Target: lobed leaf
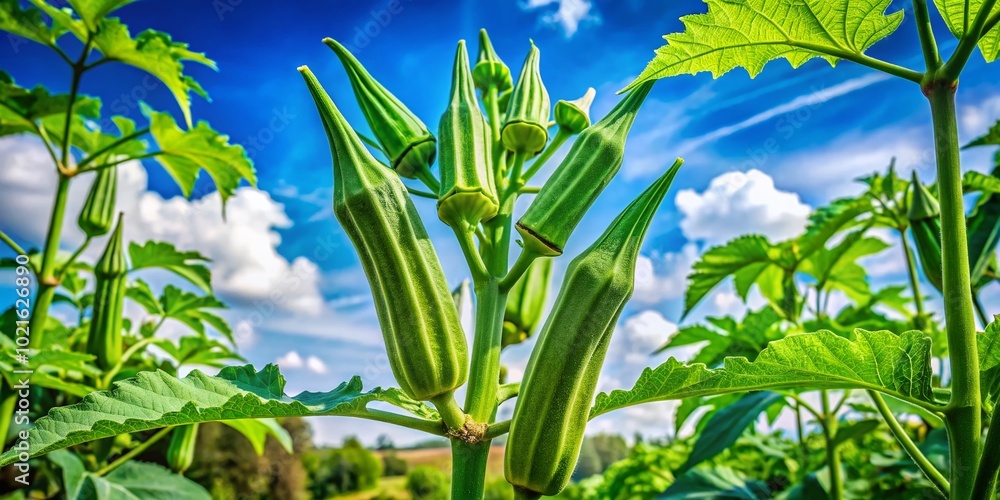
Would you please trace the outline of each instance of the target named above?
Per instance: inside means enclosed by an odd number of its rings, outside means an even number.
[[[871,332],[859,329],[854,332],[855,340],[849,340],[828,331],[796,335],[770,343],[753,362],[743,358],[728,357],[721,368],[712,370],[701,364],[685,365],[672,357],[658,367],[645,369],[632,389],[599,394],[591,411],[591,418],[622,408],[644,403],[726,393],[806,387],[813,389],[840,389],[859,388],[876,390],[910,402],[926,406],[935,404],[932,393],[931,340],[918,331],[911,331],[898,335],[885,331]]]
[[[951,31],[959,39],[963,38],[982,8],[983,0],[934,0],[935,5]],[[1000,52],[1000,25],[994,27],[980,38],[978,46],[986,61],[991,62],[995,60]],[[1000,4],[995,4],[992,12],[993,16],[1000,13]]]
[[[765,237],[757,235],[747,235],[735,239],[723,245],[711,248],[703,254],[700,260],[694,264],[692,273],[688,276],[689,284],[685,294],[685,306],[684,315],[686,315],[716,286],[727,277],[735,274],[737,291],[745,298],[750,287],[763,270],[780,258],[780,250],[769,242]]]
[[[678,475],[685,473],[699,464],[717,455],[734,444],[747,428],[757,420],[759,414],[767,410],[774,404],[785,399],[782,395],[767,391],[759,391],[746,394],[733,403],[722,408],[712,415],[706,424],[705,430],[698,438],[687,460],[677,471]]]
[[[416,411],[423,415],[437,415],[425,405],[409,399],[398,390],[376,388],[363,393],[361,378],[355,377],[328,392],[305,392],[293,397],[284,394],[285,381],[274,364],[257,371],[251,365],[224,368],[217,376],[209,376],[197,370],[182,379],[176,378],[162,371],[140,373],[134,378],[117,382],[113,389],[90,394],[77,404],[52,409],[48,415],[36,420],[29,442],[30,456],[35,457],[81,443],[118,435],[177,425],[227,420],[298,416],[344,416],[365,417],[368,413],[366,407],[370,402],[380,401]],[[17,450],[10,450],[0,456],[0,468],[17,461]]]
[[[737,67],[743,68],[754,78],[770,60],[785,58],[794,69],[813,58],[820,57],[834,65],[840,58],[861,56],[871,46],[897,29],[903,18],[902,11],[884,15],[892,0],[809,0],[787,1],[757,0],[704,0],[708,7],[708,13],[689,15],[681,18],[686,31],[665,36],[667,44],[656,51],[656,55],[637,79],[624,90],[629,90],[644,82],[670,76],[708,72],[717,77]]]
[[[156,268],[165,269],[187,280],[194,285],[206,292],[211,293],[211,278],[209,268],[203,264],[211,261],[196,251],[179,251],[171,243],[163,242],[148,241],[141,246],[133,242],[129,246],[129,259],[131,263],[131,272],[141,269]]]

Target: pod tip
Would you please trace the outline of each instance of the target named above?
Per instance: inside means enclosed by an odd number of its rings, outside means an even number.
[[[297,67],[297,71],[298,71],[303,74],[309,71],[309,69],[307,65],[302,65]]]

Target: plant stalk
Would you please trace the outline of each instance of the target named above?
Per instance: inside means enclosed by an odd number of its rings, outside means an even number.
[[[17,398],[17,391],[9,386],[6,382],[0,382],[0,449],[6,450],[6,441],[7,435],[10,429],[10,425],[14,419],[5,417],[13,417]]]
[[[964,500],[972,497],[975,473],[978,468],[980,453],[981,412],[979,369],[975,321],[973,310],[960,160],[955,98],[956,81],[933,82],[925,91],[930,103],[934,128],[942,233],[943,288],[946,329],[952,378],[952,391],[951,400],[945,413],[951,453],[951,484],[953,498]]]
[[[919,318],[919,329],[923,330],[926,325],[923,325],[923,316],[924,312],[923,299],[920,289],[915,259],[911,248],[907,240],[905,230],[899,230],[904,256],[906,260],[910,287],[917,316]]]
[[[55,279],[56,260],[60,243],[62,226],[65,215],[70,178],[60,173],[46,240],[39,278],[38,290],[29,325],[29,330],[34,348],[40,349],[43,344],[44,336],[44,327],[47,322],[48,312],[55,294],[58,283]]]
[[[822,407],[822,411],[825,418],[825,424],[823,428],[825,442],[827,465],[830,476],[830,497],[834,500],[841,500],[844,496],[844,486],[839,447],[835,442],[835,438],[838,428],[837,416],[832,411],[830,403],[829,393],[826,389],[821,391]]]
[[[490,442],[486,441],[475,444],[471,444],[458,440],[452,440],[452,493],[451,498],[456,499],[481,500],[484,494],[485,486],[485,478],[490,448]]]
[[[94,473],[99,476],[104,476],[143,452],[151,446],[167,435],[173,430],[174,426],[170,426],[162,429],[145,441],[126,453],[117,458],[116,460]]]
[[[919,449],[899,423],[881,395],[877,392],[869,390],[868,393],[880,413],[899,444],[924,474],[947,499],[950,491],[950,486],[947,480],[934,466]]]
[[[993,498],[996,491],[998,472],[1000,469],[1000,415],[994,414],[990,423],[982,457],[977,474],[974,487],[973,498]]]

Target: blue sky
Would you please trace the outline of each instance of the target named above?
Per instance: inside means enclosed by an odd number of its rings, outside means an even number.
[[[485,26],[502,58],[516,71],[532,38],[542,51],[541,71],[552,99],[576,99],[591,85],[598,90],[593,116],[602,116],[618,100],[614,94],[643,68],[667,33],[681,30],[680,15],[705,11],[700,1],[506,0],[500,2],[397,0],[273,2],[182,0],[171,2],[140,1],[119,11],[134,33],[149,27],[165,31],[219,62],[219,73],[189,64],[188,71],[211,93],[211,103],[195,98],[193,114],[251,150],[263,193],[244,188],[231,203],[229,224],[223,226],[214,194],[188,203],[164,171],[153,163],[126,173],[127,199],[142,215],[131,229],[134,238],[165,237],[214,257],[218,293],[234,306],[227,316],[242,327],[241,352],[257,366],[281,359],[291,392],[327,389],[357,373],[370,385],[392,385],[364,279],[351,246],[330,212],[332,177],[328,146],[310,98],[295,67],[309,64],[353,125],[366,129],[338,59],[319,41],[328,35],[345,43],[374,74],[433,129],[444,108],[454,47],[459,38],[474,42],[478,29]],[[677,77],[656,84],[634,127],[623,169],[569,242],[569,255],[586,247],[622,207],[680,155],[687,160],[644,245],[636,297],[624,315],[601,388],[629,387],[643,366],[664,360],[646,354],[664,341],[679,318],[684,275],[699,251],[749,230],[781,239],[800,230],[809,208],[856,191],[852,178],[884,168],[895,155],[902,170],[918,169],[925,180],[933,178],[928,106],[913,84],[886,78],[847,62],[835,68],[816,60],[795,72],[778,60],[753,81],[741,69],[714,81],[707,75]],[[39,226],[49,208],[44,179],[33,185],[19,175],[45,159],[29,141],[0,142],[0,151],[14,161],[0,169],[0,224],[26,245],[39,244]],[[106,107],[139,118],[135,98],[176,113],[176,104],[163,86],[143,85],[143,74],[130,68],[107,64],[86,77],[84,92],[101,97]],[[959,103],[963,141],[978,136],[1000,116],[1000,89],[977,54],[963,80]],[[26,44],[0,44],[0,66],[24,86],[42,84],[60,92],[68,89],[67,68],[43,48]],[[650,434],[665,434],[671,426],[666,406],[658,405],[595,421],[594,429],[647,429]],[[405,442],[419,436],[378,424],[330,419],[314,422],[319,439],[334,442],[354,432],[370,443],[383,431]],[[429,203],[416,200],[453,284],[464,278],[459,249]],[[869,54],[918,69],[921,62],[910,12],[895,36],[875,46]],[[726,286],[691,318],[741,310]],[[903,269],[887,257],[876,260],[877,280],[901,282]],[[530,344],[504,355],[514,374],[526,362]],[[967,155],[967,168],[988,169],[988,152]],[[938,38],[949,48],[954,41],[937,17]],[[275,288],[284,294],[280,300],[267,299]],[[987,300],[998,303],[995,287]],[[896,1],[892,11],[910,3]]]

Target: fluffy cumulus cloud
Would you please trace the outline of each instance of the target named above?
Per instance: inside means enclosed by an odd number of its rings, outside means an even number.
[[[687,244],[678,252],[670,252],[659,255],[646,256],[641,254],[637,260],[633,301],[643,304],[654,304],[683,297],[686,286],[686,279],[691,271],[691,267],[698,258],[698,248],[693,244]]]
[[[751,233],[762,234],[773,240],[788,239],[804,230],[811,208],[801,201],[797,194],[777,189],[772,178],[763,172],[754,169],[747,172],[730,172],[714,178],[702,194],[689,189],[679,192],[676,198],[676,204],[683,216],[680,226],[686,238],[693,241],[703,241],[710,245],[721,244],[737,236]]]
[[[325,374],[328,370],[326,364],[320,359],[313,355],[303,358],[298,352],[293,350],[278,358],[275,362],[284,370],[294,370],[305,369],[316,374]]]
[[[677,325],[667,319],[659,312],[652,310],[645,310],[626,319],[615,338],[618,340],[617,345],[616,359],[632,365],[646,366],[651,362],[650,355],[665,343],[668,338],[677,331]]]
[[[530,10],[545,8],[545,13],[541,19],[544,23],[561,27],[564,31],[567,37],[573,36],[583,22],[599,22],[600,19],[593,7],[591,0],[528,0],[523,5],[525,9]],[[551,7],[555,6],[554,12]]]
[[[169,241],[182,250],[197,250],[212,260],[213,285],[219,295],[236,304],[261,304],[268,309],[315,315],[323,310],[324,304],[319,288],[320,274],[315,264],[303,257],[289,261],[276,251],[281,236],[274,229],[290,227],[292,223],[285,214],[283,206],[273,201],[267,193],[249,188],[240,188],[228,204],[226,221],[221,216],[221,200],[218,193],[212,193],[194,202],[180,197],[166,198],[148,190],[148,175],[141,164],[132,162],[119,167],[118,209],[125,212],[125,233],[129,240],[139,242],[150,240]],[[51,161],[39,143],[29,139],[14,138],[0,141],[0,156],[6,159],[0,178],[0,226],[36,247],[42,242],[50,212],[56,177]],[[67,214],[77,214],[86,197],[91,175],[85,174],[70,186]],[[80,243],[84,239],[73,216],[68,216],[64,224],[64,240],[68,246]],[[91,245],[90,254],[96,258],[104,242]]]

